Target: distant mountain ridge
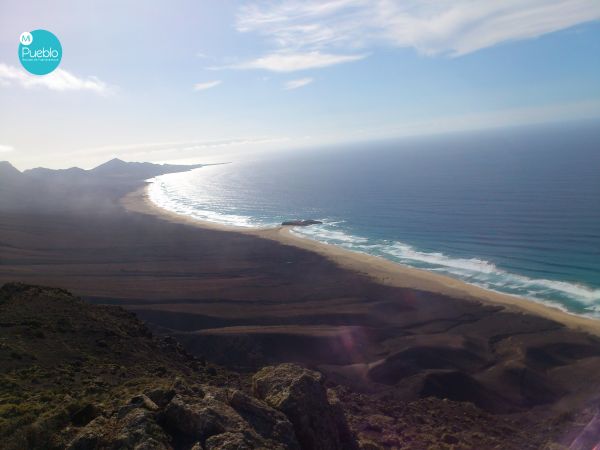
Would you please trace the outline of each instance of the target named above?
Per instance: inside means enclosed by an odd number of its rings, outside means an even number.
[[[202,164],[188,165],[157,164],[145,162],[127,162],[115,158],[88,171],[93,174],[110,177],[138,177],[147,178],[169,173],[190,170],[204,166]]]
[[[51,169],[40,167],[36,168],[30,169],[24,171],[23,174],[27,176],[36,176],[34,177],[47,176],[53,174],[69,174],[73,175],[78,174],[84,174],[88,172],[83,169],[76,167],[65,169]]]
[[[50,177],[65,178],[95,177],[124,178],[131,180],[145,179],[164,174],[195,169],[203,166],[203,164],[187,165],[157,164],[146,162],[128,162],[115,158],[92,169],[87,170],[77,167],[73,167],[66,169],[50,169],[40,167],[26,170],[21,173],[8,162],[0,162],[0,175],[2,175],[2,167],[7,167],[7,171],[11,169],[20,174],[31,177],[40,178]]]
[[[60,210],[77,210],[96,211],[111,206],[116,206],[121,196],[141,185],[145,180],[164,174],[187,171],[205,166],[203,164],[187,165],[158,164],[143,162],[128,162],[115,158],[87,171],[77,167],[65,169],[34,168],[21,172],[7,161],[0,161],[0,210],[28,210],[37,211]],[[98,204],[98,192],[105,192],[101,197],[105,204]]]
[[[22,174],[20,171],[13,166],[7,161],[0,161],[0,180],[5,179],[9,177],[12,178],[16,178],[21,176]]]

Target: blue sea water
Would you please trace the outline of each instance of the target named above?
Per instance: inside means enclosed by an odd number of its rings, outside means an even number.
[[[266,155],[156,178],[150,188],[150,199],[164,208],[200,219],[241,226],[265,227],[296,218],[319,218],[324,224],[294,230],[306,237],[386,258],[407,265],[448,275],[486,288],[553,304],[571,312],[600,317],[600,123],[586,123],[577,125],[541,126],[366,143]]]

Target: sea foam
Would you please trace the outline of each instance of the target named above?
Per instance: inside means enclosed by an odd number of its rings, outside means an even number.
[[[499,268],[494,263],[478,258],[454,258],[439,252],[426,252],[417,250],[408,244],[396,241],[373,242],[367,238],[353,235],[340,230],[326,229],[333,224],[325,223],[324,225],[307,228],[296,228],[293,233],[333,245],[338,245],[347,249],[377,256],[411,266],[452,276],[475,285],[499,292],[514,294],[569,310],[553,298],[566,299],[581,303],[589,315],[600,316],[600,290],[569,282],[525,277]]]

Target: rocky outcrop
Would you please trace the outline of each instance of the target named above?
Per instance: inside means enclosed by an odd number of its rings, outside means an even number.
[[[300,446],[295,438],[293,426],[284,414],[240,391],[209,386],[190,386],[177,382],[173,391],[149,392],[133,397],[129,403],[96,418],[80,429],[67,448],[71,450],[110,449],[162,450],[179,449],[209,450],[248,449],[260,448],[300,450]],[[151,398],[160,398],[159,405]]]
[[[281,222],[283,226],[308,226],[313,225],[322,224],[322,222],[317,220],[307,219],[305,220],[293,220]]]
[[[294,364],[282,364],[277,366],[265,367],[254,375],[252,387],[254,395],[265,402],[270,406],[283,412],[292,423],[298,440],[303,449],[327,450],[348,449],[358,448],[354,437],[349,428],[342,410],[334,396],[328,397],[328,393],[323,384],[322,376],[317,372],[311,371]]]
[[[293,449],[301,449],[296,438],[293,425],[286,416],[282,412],[268,406],[264,403],[255,398],[238,390],[229,392],[228,400],[228,404],[235,409],[238,414],[260,435],[275,442],[281,442],[286,448]]]
[[[332,396],[329,400],[319,374],[291,364],[265,368],[254,378],[256,395],[251,394],[249,376],[226,371],[216,366],[210,366],[189,354],[173,339],[156,338],[134,315],[120,308],[88,304],[61,289],[10,283],[0,288],[0,363],[0,385],[11,386],[1,393],[0,447],[8,450],[47,449],[95,450],[99,449],[174,450],[279,449],[283,450],[355,448],[355,442],[348,429],[344,415]]]
[[[79,429],[67,448],[71,450],[110,449],[139,449],[168,450],[172,449],[217,450],[264,448],[286,450],[349,450],[358,448],[355,438],[350,431],[343,412],[332,391],[328,392],[323,385],[320,374],[293,364],[284,364],[263,369],[253,377],[253,390],[255,397],[239,390],[205,385],[188,385],[179,380],[174,383],[173,388],[146,392],[132,398],[127,404],[100,415]]]
[[[124,416],[119,418],[118,414],[111,417],[99,416],[84,427],[71,442],[67,449],[72,450],[81,450],[104,449],[168,450],[172,448],[170,444],[171,439],[158,424],[156,414],[140,405],[139,407],[129,410]]]

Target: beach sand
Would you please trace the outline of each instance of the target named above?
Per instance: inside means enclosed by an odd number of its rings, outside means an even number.
[[[238,233],[273,240],[286,245],[290,245],[322,255],[341,267],[366,276],[378,283],[389,286],[413,289],[439,294],[459,299],[491,304],[501,305],[511,311],[528,313],[561,323],[570,328],[600,336],[600,321],[566,312],[558,308],[529,299],[488,290],[450,277],[402,265],[379,257],[351,251],[332,245],[305,238],[293,233],[290,227],[280,227],[265,229],[229,226],[196,219],[171,212],[156,205],[148,197],[148,185],[130,193],[122,198],[121,203],[127,210],[159,217],[169,221],[195,226],[203,229]]]

